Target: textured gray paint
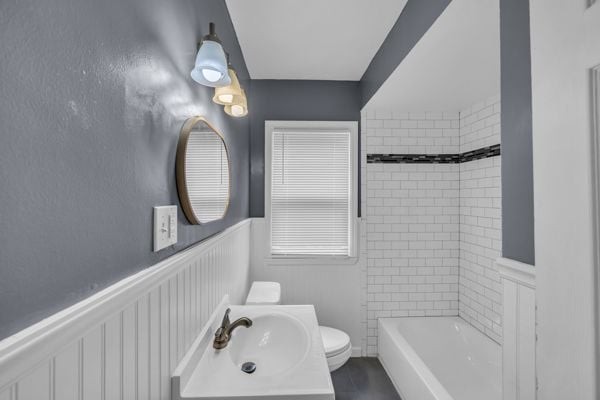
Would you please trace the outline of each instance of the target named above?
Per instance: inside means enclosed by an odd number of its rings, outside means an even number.
[[[502,136],[502,230],[503,256],[512,259],[533,265],[535,261],[534,240],[533,167],[532,156],[532,105],[529,16],[529,0],[500,0],[501,70],[501,87],[502,109],[501,116]]]
[[[261,80],[252,80],[250,101],[251,139],[250,212],[251,217],[264,217],[264,121],[269,120],[318,120],[360,121],[360,94],[358,82],[336,81]]]
[[[451,0],[408,0],[404,9],[361,78],[361,108],[365,105],[402,61],[445,9]]]
[[[223,0],[204,0],[99,2],[67,0],[0,2],[0,88],[3,95],[0,105],[0,339],[251,215],[264,216],[264,120],[360,120],[360,108],[366,103],[446,7],[450,0],[410,0],[361,80],[356,82],[258,80],[251,83]],[[531,151],[531,107],[528,2],[501,0],[503,131],[503,226],[504,256],[533,264],[533,198]],[[178,132],[185,118],[196,113],[206,116],[224,132],[232,160],[232,203],[225,220],[198,227],[188,225],[180,212],[179,244],[159,253],[151,253],[152,205],[178,204],[173,166]],[[250,117],[232,120],[210,101],[213,91],[193,83],[188,75],[195,55],[196,41],[206,32],[209,21],[213,21],[249,94]]]
[[[197,40],[208,31],[208,21],[217,22],[217,30],[243,80],[249,79],[224,0],[137,0],[115,1],[74,0],[9,0],[0,3],[0,162],[0,338],[5,337],[101,289],[215,233],[248,216],[249,118],[234,120],[211,102],[212,91],[193,82],[188,75],[194,60]],[[222,130],[231,153],[233,190],[230,210],[225,220],[201,226],[190,226],[179,212],[179,244],[158,253],[152,253],[152,206],[178,203],[174,170],[175,149],[180,128],[185,118],[195,114],[205,115]]]

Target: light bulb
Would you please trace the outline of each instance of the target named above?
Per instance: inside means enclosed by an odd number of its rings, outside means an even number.
[[[231,106],[231,111],[234,116],[240,116],[244,114],[244,108],[240,105],[236,105],[238,104]]]
[[[234,94],[232,103],[224,106],[224,111],[229,115],[235,117],[242,117],[248,114],[247,101],[246,95],[244,90],[240,88],[241,94],[237,96]]]
[[[220,80],[222,78],[223,74],[220,72],[212,69],[204,68],[202,70],[202,74],[207,81],[212,82],[216,82]]]
[[[219,101],[223,103],[227,103],[229,104],[233,102],[233,97],[235,97],[231,94],[223,94],[218,96]]]

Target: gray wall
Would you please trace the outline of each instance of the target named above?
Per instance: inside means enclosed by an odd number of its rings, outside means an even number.
[[[445,8],[450,0],[410,0],[360,82],[250,80],[223,0],[133,0],[106,3],[89,0],[20,1],[0,3],[0,92],[0,243],[0,339],[7,336],[249,216],[264,217],[264,120],[360,120],[360,110]],[[503,256],[533,264],[533,196],[531,150],[531,94],[528,3],[518,0],[501,0],[503,167]],[[174,172],[175,148],[180,127],[187,117],[198,114],[207,116],[224,133],[232,159],[232,202],[226,219],[202,226],[190,226],[180,212],[179,244],[158,253],[152,253],[152,206],[178,203]],[[209,21],[217,22],[217,29],[249,94],[250,115],[236,121],[211,102],[212,90],[193,83],[189,77],[198,39],[207,31]]]
[[[535,264],[534,240],[533,166],[532,155],[532,108],[529,9],[529,0],[500,0],[501,72],[501,87],[502,109],[501,113],[502,135],[502,230],[503,256],[529,264]]]
[[[0,3],[0,168],[0,339],[21,329],[197,242],[248,216],[249,118],[234,120],[211,102],[212,90],[194,83],[188,76],[194,60],[197,42],[208,29],[208,21],[217,22],[217,30],[240,76],[247,81],[248,74],[223,0],[137,0],[115,1],[73,0],[19,0]],[[179,244],[158,253],[152,253],[152,206],[179,203],[175,185],[174,158],[179,131],[184,120],[195,114],[205,115],[221,129],[229,146],[232,164],[232,201],[226,220],[201,226],[190,226],[179,212]]]
[[[407,4],[374,57],[361,79],[361,108],[365,105],[421,38],[445,9],[451,0],[408,0]]]
[[[250,106],[251,134],[250,217],[264,217],[264,121],[271,120],[360,121],[360,95],[359,82],[335,81],[257,80],[251,80],[251,87]]]

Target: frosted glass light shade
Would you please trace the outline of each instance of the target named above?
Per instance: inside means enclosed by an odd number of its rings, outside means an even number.
[[[248,114],[247,100],[244,89],[241,89],[242,95],[240,96],[234,97],[234,102],[230,105],[225,105],[224,110],[228,115],[235,117],[242,117]]]
[[[235,102],[235,98],[242,95],[242,90],[238,80],[236,72],[233,68],[229,68],[228,72],[230,77],[231,81],[230,85],[216,88],[213,100],[216,104],[225,105],[231,105]]]
[[[204,40],[201,45],[196,57],[194,69],[190,72],[193,80],[203,85],[211,87],[228,86],[231,82],[228,72],[226,57],[222,47],[220,43],[210,40]]]

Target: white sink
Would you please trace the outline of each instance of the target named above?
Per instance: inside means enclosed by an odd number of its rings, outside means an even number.
[[[229,317],[232,322],[241,317],[248,317],[254,322],[250,328],[240,327],[235,329],[227,347],[216,351],[212,346],[213,335],[220,323],[226,307],[221,307],[213,316],[211,323],[200,335],[173,375],[173,399],[233,399],[238,400],[267,398],[271,400],[303,399],[324,400],[334,400],[334,393],[322,343],[315,312],[313,306],[230,306],[231,312]],[[242,365],[250,361],[256,365],[255,371],[250,374],[242,371]]]
[[[309,343],[310,335],[308,331],[298,319],[289,314],[274,311],[252,318],[253,324],[251,328],[237,328],[227,348],[223,349],[229,354],[237,375],[243,363],[250,361],[255,363],[257,367],[253,374],[257,377],[270,376],[281,374],[301,364],[310,349]]]

